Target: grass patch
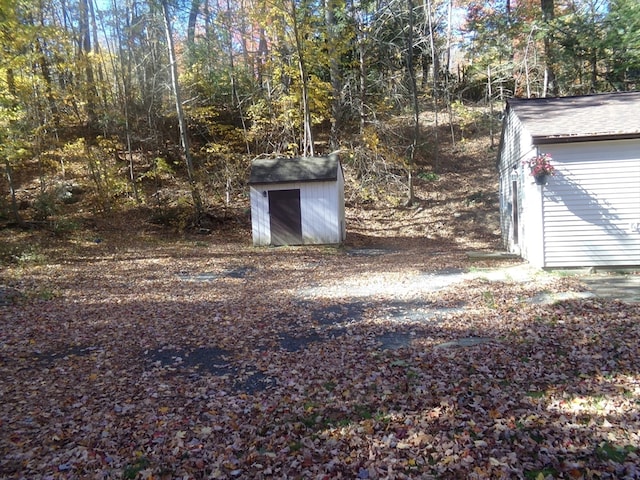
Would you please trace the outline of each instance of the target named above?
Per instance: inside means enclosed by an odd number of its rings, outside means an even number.
[[[525,393],[526,396],[532,398],[538,399],[542,398],[546,396],[546,392],[544,391],[530,391]]]
[[[140,457],[132,464],[125,467],[123,473],[123,478],[133,480],[137,477],[140,472],[144,470],[150,466],[150,461],[145,457]]]
[[[531,470],[525,471],[525,478],[529,480],[529,479],[534,480],[545,479],[550,476],[553,478],[557,478],[558,472],[556,469],[549,467],[538,470]]]
[[[629,454],[638,450],[637,448],[631,445],[627,445],[622,447],[619,447],[609,442],[603,442],[595,449],[595,453],[597,457],[603,460],[609,460],[618,463],[623,463],[626,459]]]

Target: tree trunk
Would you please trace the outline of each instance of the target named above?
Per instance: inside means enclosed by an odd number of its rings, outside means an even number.
[[[9,160],[5,159],[5,172],[7,180],[9,186],[11,201],[11,208],[14,220],[19,226],[24,224],[23,220],[20,215],[17,203],[16,195],[11,166]]]
[[[201,0],[192,0],[189,15],[187,29],[187,42],[188,46],[193,46],[195,42],[195,30],[197,19],[199,12],[201,4]]]
[[[554,57],[553,40],[550,28],[551,28],[550,23],[554,18],[554,0],[541,0],[541,4],[543,19],[547,27],[544,37],[545,66],[544,77],[543,97],[546,97],[548,92],[553,96],[558,96],[558,87],[555,74],[554,63]]]
[[[231,92],[230,93],[230,105],[233,105],[238,97],[237,90],[233,46],[233,31],[231,23],[232,13],[230,0],[226,0],[226,18],[228,23],[227,28],[227,37],[228,41],[227,43],[229,59],[230,79]]]
[[[127,149],[127,153],[129,177],[134,198],[136,202],[140,203],[140,196],[138,191],[134,166],[132,148],[132,135],[130,121],[131,114],[129,104],[131,100],[130,84],[131,68],[130,57],[125,57],[123,45],[123,41],[120,28],[120,23],[116,20],[114,28],[116,34],[121,80],[117,81],[117,70],[114,68],[117,84],[122,83],[122,89],[121,100],[125,125],[125,132]],[[113,11],[117,12],[116,0],[112,0]],[[128,60],[125,65],[125,58]]]
[[[359,79],[360,83],[359,88],[359,99],[358,106],[360,123],[359,121],[360,128],[359,132],[363,135],[366,124],[367,117],[366,110],[367,84],[366,80],[367,70],[365,58],[366,56],[364,39],[362,38],[363,34],[361,32],[358,41],[358,49],[359,71]]]
[[[366,51],[365,37],[364,30],[365,32],[363,16],[355,1],[352,7],[353,11],[352,16],[353,22],[356,26],[356,38],[358,58],[358,77],[359,83],[358,88],[357,111],[359,118],[359,134],[363,135],[367,119],[366,108],[367,86],[366,80],[367,76]]]
[[[84,66],[86,83],[85,88],[85,110],[90,128],[94,128],[96,124],[97,118],[95,110],[97,94],[94,78],[93,69],[89,55],[91,51],[91,37],[89,25],[89,11],[88,0],[80,0],[79,5],[79,56],[80,64]]]
[[[434,168],[435,172],[439,172],[439,144],[438,131],[439,127],[438,102],[438,71],[437,54],[435,46],[432,18],[432,7],[431,0],[426,0],[423,5],[427,19],[428,33],[430,41],[431,59],[433,67],[433,76],[432,80],[433,84],[433,91],[434,125]],[[448,102],[448,108],[450,108],[450,102]],[[454,144],[455,142],[455,138],[453,138]]]
[[[342,81],[338,60],[339,53],[335,52],[328,52],[329,56],[329,65],[330,81],[332,89],[331,114],[331,124],[329,144],[332,150],[336,150],[339,145],[339,133],[342,129],[342,103],[341,99]],[[326,40],[328,45],[337,45],[339,41],[337,37],[337,28],[335,16],[335,0],[325,0],[325,21],[327,36]]]
[[[301,37],[297,16],[296,0],[291,0],[291,8],[292,24],[294,37],[298,60],[298,64],[301,86],[303,117],[303,136],[301,152],[302,156],[314,156],[314,142],[312,130],[312,124],[308,90],[308,75],[305,60],[303,40]]]
[[[167,0],[161,0],[161,4],[164,20],[167,45],[170,66],[171,80],[179,126],[181,142],[186,163],[187,173],[194,205],[195,224],[199,226],[203,212],[202,202],[195,178],[193,163],[190,151],[190,146],[185,115],[183,110],[179,82],[177,65],[168,9]]]
[[[415,200],[414,196],[413,173],[415,165],[415,156],[420,134],[419,113],[419,108],[417,86],[413,59],[414,33],[414,23],[413,0],[407,0],[407,6],[409,18],[409,25],[407,30],[406,43],[406,65],[409,78],[409,82],[413,111],[413,120],[412,141],[409,149],[408,162],[408,196],[406,206],[412,206]]]
[[[36,38],[34,43],[38,58],[40,70],[45,86],[45,94],[51,115],[52,122],[55,130],[58,131],[60,124],[60,117],[57,103],[53,94],[52,78],[51,74],[49,61],[40,38]],[[39,122],[41,126],[45,126],[43,118],[39,118]],[[34,64],[34,70],[38,67]],[[34,89],[36,89],[37,85],[34,85]]]
[[[489,126],[490,140],[490,147],[492,150],[495,146],[493,126],[494,114],[493,93],[492,82],[492,76],[491,67],[489,64],[487,67],[487,94],[490,110]]]

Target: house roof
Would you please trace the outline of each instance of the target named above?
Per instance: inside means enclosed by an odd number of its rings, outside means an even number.
[[[568,97],[524,99],[508,99],[507,105],[521,121],[524,126],[532,135],[534,144],[556,143],[628,138],[640,138],[640,92],[624,92]]]
[[[338,170],[340,166],[339,160],[337,155],[333,154],[325,157],[311,157],[289,158],[265,159],[257,159],[252,162],[249,184],[264,184],[294,182],[333,181],[337,180]]]

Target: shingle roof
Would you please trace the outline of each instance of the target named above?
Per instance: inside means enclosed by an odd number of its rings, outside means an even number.
[[[507,107],[513,110],[525,127],[532,135],[534,144],[580,141],[612,138],[640,138],[640,92],[624,92],[568,97],[525,99],[511,99],[507,101]]]
[[[340,167],[338,156],[333,154],[326,157],[279,158],[277,159],[257,159],[252,162],[249,184],[263,184],[293,182],[304,182],[337,180],[338,170]]]

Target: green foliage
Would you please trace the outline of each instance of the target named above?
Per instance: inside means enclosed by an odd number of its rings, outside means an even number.
[[[18,264],[23,266],[28,265],[44,265],[47,261],[47,257],[35,246],[29,245],[25,247],[27,248],[16,250],[12,256],[14,261]]]
[[[437,181],[440,178],[439,175],[433,172],[419,172],[417,176],[421,179],[426,181],[433,182]]]
[[[0,265],[7,265],[21,262],[29,258],[33,258],[37,253],[33,247],[22,242],[19,243],[0,241]]]
[[[537,470],[526,470],[524,476],[525,474],[525,479],[530,480],[544,480],[548,478],[557,478],[558,472],[557,470],[551,467],[541,469]]]
[[[101,139],[98,145],[88,145],[84,138],[80,138],[75,141],[65,144],[60,155],[68,162],[74,162],[86,165],[87,173],[94,187],[93,195],[94,205],[99,211],[109,211],[112,207],[114,200],[120,197],[127,196],[130,192],[130,186],[126,179],[121,173],[115,154],[116,147],[112,140]]]
[[[62,217],[54,220],[52,226],[53,232],[57,235],[66,235],[79,230],[81,226],[76,222],[72,220]]]
[[[478,109],[469,108],[463,104],[463,102],[459,100],[455,100],[451,105],[452,112],[460,129],[462,141],[465,141],[465,135],[474,127],[481,118],[482,114]]]
[[[608,14],[605,21],[606,29],[606,34],[603,41],[605,53],[604,60],[608,65],[607,79],[614,87],[623,90],[630,90],[640,86],[640,4],[635,0],[611,0]]]
[[[486,69],[486,64],[506,61],[512,54],[512,44],[511,39],[518,23],[513,21],[514,12],[506,12],[506,3],[494,0],[482,2],[473,2],[466,11],[466,19],[469,30],[475,34],[469,38],[468,52],[472,59],[480,61],[482,68]]]
[[[166,158],[160,157],[156,157],[151,160],[151,168],[139,176],[139,180],[150,179],[158,181],[160,180],[173,178],[175,171],[176,162],[170,163]]]
[[[277,152],[290,155],[296,155],[303,125],[303,117],[301,105],[302,99],[302,90],[299,80],[295,78],[297,71],[294,66],[287,65],[274,67],[275,79],[284,82],[287,78],[288,85],[276,98],[256,100],[247,110],[251,126],[248,139],[258,147],[258,152]],[[307,83],[312,125],[318,125],[330,118],[331,87],[330,83],[322,80],[315,75],[310,75]]]
[[[49,189],[39,194],[36,198],[33,205],[35,212],[34,216],[35,220],[42,221],[49,219],[52,216],[58,213],[59,209],[57,193],[54,189]]]

